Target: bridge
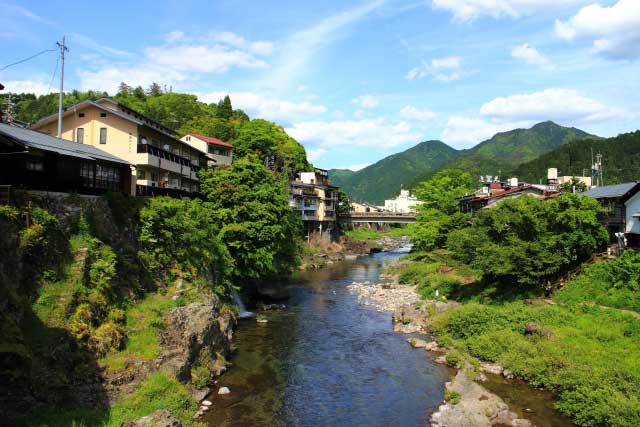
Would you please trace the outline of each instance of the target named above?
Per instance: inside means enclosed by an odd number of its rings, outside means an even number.
[[[341,221],[353,223],[412,223],[416,222],[417,213],[405,213],[383,212],[353,212],[348,215],[343,215],[339,216],[339,220]]]

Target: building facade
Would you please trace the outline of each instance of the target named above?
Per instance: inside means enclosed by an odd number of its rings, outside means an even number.
[[[31,130],[0,123],[0,186],[22,189],[97,195],[109,191],[122,192],[131,194],[132,165],[128,162],[92,146],[77,144]]]
[[[198,170],[207,166],[207,153],[191,146],[180,140],[172,130],[149,118],[109,98],[102,98],[96,101],[86,100],[69,107],[63,112],[62,129],[62,138],[68,141],[93,146],[115,156],[126,160],[135,166],[134,175],[131,180],[132,192],[139,195],[148,195],[193,196],[199,192]],[[31,128],[53,136],[57,136],[57,113],[40,119]]]
[[[230,165],[233,157],[234,146],[216,138],[194,133],[186,133],[180,140],[197,149],[202,152],[207,153],[208,163],[208,167]]]
[[[299,214],[304,226],[305,235],[309,236],[317,233],[322,239],[332,239],[337,231],[336,223],[337,219],[338,193],[338,187],[331,186],[329,180],[328,171],[320,169],[316,169],[312,172],[305,172],[299,173],[295,180],[290,182],[289,201],[289,205]]]
[[[399,194],[396,198],[392,199],[385,200],[384,209],[385,211],[397,213],[408,213],[415,212],[418,205],[423,203],[420,201],[407,190],[402,189]]]
[[[611,241],[617,241],[615,237],[616,233],[625,233],[630,245],[637,246],[640,242],[640,225],[638,222],[640,218],[640,181],[633,181],[625,183],[595,187],[583,193],[584,196],[593,198],[599,201],[605,212],[601,220],[602,225],[608,230]]]

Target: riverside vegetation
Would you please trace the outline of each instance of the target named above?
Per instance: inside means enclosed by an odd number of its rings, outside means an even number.
[[[583,427],[640,426],[640,320],[638,299],[640,294],[640,255],[630,250],[613,260],[595,256],[605,248],[608,236],[598,222],[601,207],[593,200],[573,194],[565,194],[545,202],[526,196],[505,201],[494,208],[478,212],[470,224],[450,211],[456,195],[467,191],[472,177],[458,170],[444,170],[419,186],[415,192],[423,201],[417,223],[409,229],[417,249],[393,270],[401,283],[415,285],[423,298],[433,300],[437,289],[441,299],[458,301],[444,312],[432,313],[429,320],[430,328],[440,343],[448,349],[447,360],[456,365],[477,365],[477,360],[496,362],[533,386],[547,388],[558,395],[557,408]]]
[[[120,426],[124,421],[137,419],[165,408],[186,426],[203,425],[194,417],[205,390],[225,368],[236,311],[231,299],[232,287],[247,295],[255,293],[267,281],[288,277],[299,262],[301,224],[289,206],[286,185],[290,175],[308,167],[304,149],[277,126],[263,120],[249,120],[243,113],[232,110],[228,98],[218,106],[198,106],[212,111],[227,111],[223,117],[207,116],[201,120],[231,125],[238,154],[232,165],[201,172],[203,200],[129,197],[115,193],[91,199],[75,195],[50,197],[18,192],[16,207],[0,206],[0,407],[6,421],[17,426]],[[146,103],[157,106],[181,94],[142,94]],[[269,170],[263,164],[263,157],[276,159]]]

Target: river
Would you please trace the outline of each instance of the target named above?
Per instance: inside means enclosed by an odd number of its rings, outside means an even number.
[[[209,426],[253,427],[258,426],[368,426],[427,426],[430,415],[443,400],[444,383],[451,378],[451,371],[446,367],[433,363],[428,353],[412,349],[407,343],[408,336],[394,333],[390,314],[378,312],[357,302],[357,298],[345,288],[353,281],[376,281],[384,265],[397,260],[402,254],[382,253],[336,264],[327,269],[305,272],[291,288],[291,296],[286,310],[265,313],[270,323],[260,324],[253,319],[242,320],[234,338],[236,350],[230,370],[218,380],[218,385],[228,387],[232,392],[227,395],[212,395],[213,407],[204,417]],[[552,422],[538,425],[568,426],[570,424]]]

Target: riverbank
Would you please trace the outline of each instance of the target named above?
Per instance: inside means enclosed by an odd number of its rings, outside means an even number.
[[[474,272],[466,266],[448,262],[446,253],[442,251],[431,254],[413,254],[390,270],[399,280],[423,297],[434,296],[437,290],[441,301],[423,300],[422,305],[441,306],[442,310],[416,310],[418,316],[425,316],[425,327],[437,338],[439,345],[447,349],[447,357],[458,361],[465,360],[473,366],[479,366],[478,361],[492,362],[495,370],[510,381],[524,380],[532,387],[555,391],[557,408],[580,425],[595,426],[640,426],[640,402],[636,394],[627,392],[640,386],[638,331],[640,327],[640,320],[625,311],[635,299],[628,299],[624,309],[593,306],[584,300],[596,289],[608,289],[605,278],[621,269],[611,263],[628,264],[628,260],[601,261],[586,269],[583,275],[566,284],[564,289],[551,298],[536,297],[530,294],[504,293],[477,283]],[[628,290],[607,291],[608,298],[621,305],[622,301],[615,296]],[[404,302],[413,304],[413,299]]]

